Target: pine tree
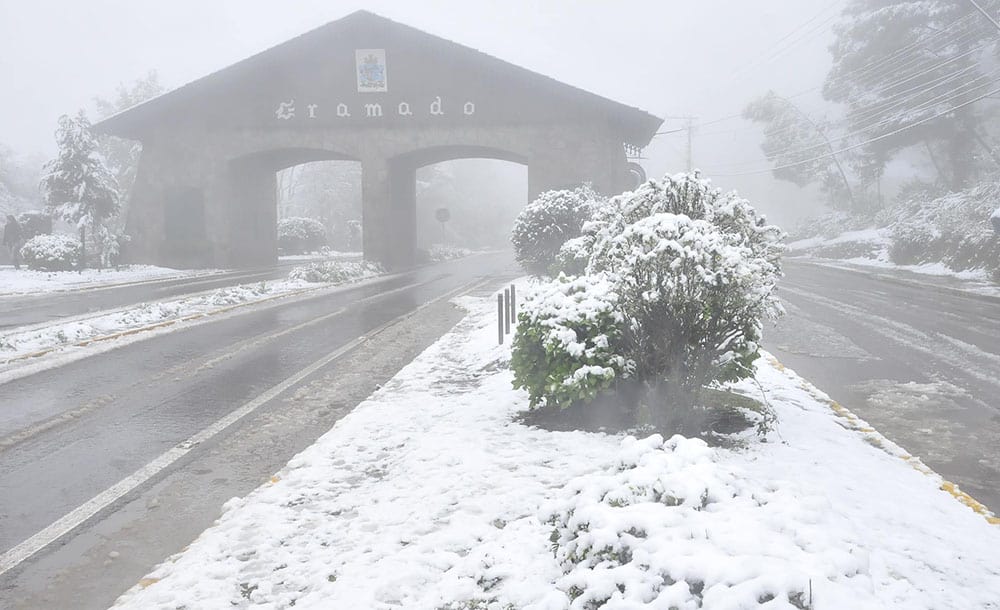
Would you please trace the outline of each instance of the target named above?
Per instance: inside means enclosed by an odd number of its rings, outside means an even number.
[[[119,196],[114,178],[97,151],[97,145],[90,129],[90,123],[82,111],[75,117],[64,115],[60,117],[56,137],[59,150],[58,156],[46,164],[40,187],[50,213],[57,215],[80,230],[81,243],[86,244],[86,233],[88,229],[102,237],[103,243],[106,231],[104,224],[119,211]],[[81,267],[86,267],[86,256],[81,253]]]
[[[990,92],[997,83],[988,73],[995,49],[995,29],[964,0],[850,0],[841,20],[834,28],[835,39],[830,49],[834,63],[824,82],[823,95],[827,100],[844,104],[846,108],[845,132],[857,134],[865,140],[887,136],[865,148],[868,159],[882,165],[900,150],[915,145],[944,161],[938,167],[943,181],[956,190],[967,184],[976,168],[978,146],[987,160],[994,155],[983,133],[984,103],[948,111]],[[928,122],[893,135],[897,130],[915,125],[921,121]],[[868,167],[868,172],[881,173],[881,167]]]

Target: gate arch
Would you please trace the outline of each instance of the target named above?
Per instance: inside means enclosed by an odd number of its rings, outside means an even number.
[[[413,261],[412,173],[423,165],[458,158],[493,158],[527,165],[529,197],[549,188],[586,182],[607,193],[621,191],[632,183],[623,145],[633,150],[646,146],[663,121],[645,112],[576,88],[466,47],[365,11],[359,11],[97,123],[97,132],[141,141],[144,148],[128,208],[129,260],[175,266],[244,266],[275,261],[275,171],[312,160],[353,160],[362,163],[364,257],[399,268]],[[179,260],[166,217],[177,204],[171,193],[180,193],[203,206],[203,230],[192,238],[201,242],[179,249],[196,255]]]

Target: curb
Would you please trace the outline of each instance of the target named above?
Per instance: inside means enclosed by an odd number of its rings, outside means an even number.
[[[952,496],[955,500],[969,508],[982,517],[991,525],[1000,526],[1000,518],[985,505],[960,489],[957,484],[949,481],[922,462],[920,458],[910,454],[904,449],[883,435],[865,421],[824,393],[806,379],[795,375],[801,382],[799,386],[820,403],[827,405],[837,418],[842,420],[846,428],[855,432],[865,441],[891,456],[899,458],[915,470],[939,482],[938,488]],[[793,381],[793,373],[772,355],[768,353],[766,359],[770,365]]]

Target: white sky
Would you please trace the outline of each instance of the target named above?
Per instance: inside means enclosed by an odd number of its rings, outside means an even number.
[[[703,121],[739,113],[746,101],[772,88],[788,95],[821,83],[828,66],[829,23],[844,0],[371,0],[367,2],[324,0],[0,0],[0,141],[25,154],[55,152],[52,135],[58,115],[89,105],[92,96],[110,96],[119,83],[129,83],[154,68],[167,88],[178,86],[358,9],[366,9],[475,48],[568,83],[644,109],[659,116],[695,114]],[[704,127],[694,142],[696,168],[734,171],[767,167],[759,149],[759,134],[739,119]],[[802,204],[803,193],[785,184],[776,184],[766,176],[716,179],[718,186],[738,189],[763,208],[784,217]],[[660,137],[647,151],[646,169],[651,176],[684,169],[684,137]],[[806,108],[821,108],[818,97],[804,97]],[[679,121],[668,121],[664,129],[680,126]],[[798,43],[781,53],[782,46],[799,39]],[[817,15],[804,29],[795,29]]]

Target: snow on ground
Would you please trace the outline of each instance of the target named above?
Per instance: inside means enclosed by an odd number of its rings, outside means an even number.
[[[326,261],[308,266],[322,265],[324,269],[331,271],[329,281],[293,279],[236,285],[183,297],[148,303],[142,303],[124,308],[79,316],[57,322],[15,328],[6,332],[0,332],[0,374],[12,364],[61,350],[85,347],[90,341],[120,336],[178,321],[185,321],[228,310],[241,305],[246,305],[324,288],[331,285],[373,277],[381,272],[377,267],[363,263]],[[292,278],[298,277],[297,272],[302,269],[298,267],[289,272]]]
[[[816,237],[798,240],[787,244],[791,255],[806,256],[824,264],[854,268],[860,267],[892,271],[900,271],[924,275],[950,278],[970,282],[969,291],[1000,296],[1000,292],[987,271],[980,269],[955,271],[940,262],[911,265],[901,265],[892,262],[889,255],[891,240],[888,236],[888,229],[869,229],[846,232],[832,238]],[[872,252],[872,256],[856,256],[844,258],[829,258],[812,254],[816,250],[855,245]]]
[[[288,255],[281,255],[277,258],[281,261],[312,261],[332,259],[342,260],[347,259],[360,259],[364,256],[362,252],[350,251],[326,250],[319,253]]]
[[[943,263],[939,262],[914,265],[899,265],[891,262],[885,257],[876,259],[860,257],[855,257],[843,260],[845,263],[883,269],[901,270],[926,275],[952,277],[957,279],[984,282],[989,282],[989,274],[985,271],[980,269],[960,271],[956,271],[949,268]]]
[[[50,272],[29,270],[23,267],[18,271],[9,265],[0,266],[0,297],[21,294],[34,294],[48,292],[71,290],[158,279],[192,277],[220,273],[220,270],[209,269],[189,270],[181,270],[145,265],[134,265],[124,266],[119,269],[88,269],[80,271]]]
[[[884,231],[876,228],[866,229],[846,232],[831,238],[825,238],[820,236],[798,240],[788,244],[789,251],[798,251],[807,250],[819,247],[848,243],[868,243],[884,245],[888,247],[891,241]]]
[[[749,436],[746,450],[711,449],[698,440],[650,438],[641,440],[594,433],[541,431],[511,422],[512,414],[527,407],[527,395],[512,389],[508,346],[496,346],[493,299],[465,299],[470,315],[257,491],[226,503],[222,517],[183,552],[165,562],[119,599],[116,608],[304,608],[535,609],[591,608],[587,600],[606,600],[604,608],[809,608],[813,610],[995,610],[1000,608],[1000,567],[996,560],[1000,529],[944,491],[943,481],[805,382],[767,357],[758,362],[758,377],[781,421],[766,443]],[[755,384],[743,383],[736,389],[757,393]]]

